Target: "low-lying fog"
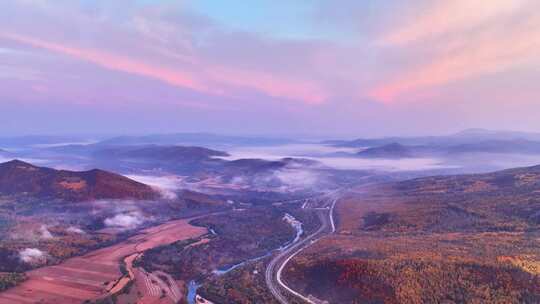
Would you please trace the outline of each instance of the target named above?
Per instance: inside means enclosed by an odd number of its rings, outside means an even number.
[[[231,156],[221,158],[228,160],[255,158],[269,160],[277,160],[288,157],[312,159],[319,162],[325,167],[343,170],[365,170],[387,172],[414,172],[413,175],[427,175],[487,172],[517,167],[531,166],[540,164],[540,154],[480,153],[466,153],[432,157],[402,158],[397,159],[373,158],[361,158],[355,154],[363,149],[357,148],[345,148],[319,144],[289,144],[283,145],[247,147],[243,146],[230,147],[226,150]],[[160,190],[165,198],[175,198],[176,192],[180,189],[188,189],[197,190],[203,183],[199,184],[186,181],[186,177],[176,175],[165,171],[158,174],[149,174],[150,171],[134,167],[128,172],[116,171],[126,175],[131,178],[150,185]],[[37,165],[70,170],[86,170],[102,165],[82,156],[72,155],[67,157],[50,151],[44,154],[42,149],[27,150],[21,160]],[[258,180],[253,180],[251,185],[264,183],[268,179],[277,180],[283,184],[292,187],[317,183],[311,181],[320,179],[308,164],[306,167],[286,168],[276,172],[273,176],[258,177]],[[0,154],[0,162],[8,161],[14,158],[17,154],[11,155]],[[240,185],[243,177],[239,175],[238,179],[231,182]],[[208,178],[208,183],[215,183]]]
[[[367,159],[354,157],[354,153],[360,152],[360,149],[335,147],[323,145],[311,144],[296,144],[294,145],[289,145],[265,147],[243,147],[232,149],[227,152],[231,155],[223,159],[232,160],[246,158],[258,158],[270,160],[276,160],[287,157],[307,158],[318,161],[324,165],[332,168],[346,170],[371,170],[394,171],[415,171],[441,169],[455,167],[450,165],[445,165],[441,160],[433,158],[384,159]]]
[[[230,160],[245,158],[259,158],[271,160],[276,160],[287,157],[309,158],[320,162],[329,167],[346,170],[376,170],[392,172],[397,171],[444,171],[469,173],[499,170],[516,167],[531,166],[540,164],[540,155],[522,154],[469,153],[447,157],[430,157],[393,159],[377,158],[364,158],[353,156],[362,149],[352,148],[344,148],[313,144],[296,144],[290,145],[263,147],[244,147],[234,148],[227,151],[231,156],[223,158]]]
[[[164,198],[169,199],[173,199],[177,197],[175,191],[181,189],[184,183],[182,177],[174,175],[154,176],[156,175],[135,175],[131,174],[125,176],[134,180],[148,185],[158,190]]]

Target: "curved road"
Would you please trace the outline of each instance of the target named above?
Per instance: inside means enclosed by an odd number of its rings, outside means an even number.
[[[276,255],[268,264],[265,273],[265,277],[266,283],[270,291],[277,300],[282,304],[289,304],[289,300],[285,294],[287,293],[292,296],[311,304],[318,304],[315,300],[307,297],[292,289],[283,282],[281,276],[283,270],[289,261],[300,252],[314,243],[324,236],[335,232],[335,225],[333,217],[333,213],[335,205],[338,199],[334,197],[334,193],[324,196],[324,204],[323,208],[313,208],[318,215],[322,224],[316,232],[301,240],[290,245]]]

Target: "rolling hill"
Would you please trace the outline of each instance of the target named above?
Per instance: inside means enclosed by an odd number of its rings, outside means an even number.
[[[78,172],[39,167],[28,163],[17,160],[13,160],[5,163],[0,164],[0,195],[21,196],[42,199],[51,199],[69,201],[83,201],[101,199],[153,199],[159,196],[151,187],[120,175],[105,171],[96,169],[88,171]]]
[[[365,158],[391,158],[389,159],[398,158],[407,158],[413,156],[412,149],[408,147],[402,145],[398,143],[391,143],[391,144],[370,148],[357,153],[357,156]]]
[[[246,145],[251,146],[255,145],[262,146],[294,143],[294,140],[283,138],[262,137],[234,136],[222,135],[207,133],[173,133],[171,134],[157,134],[141,136],[120,136],[107,139],[100,142],[99,144],[106,145],[141,145],[148,144],[171,145],[192,145],[215,146]]]
[[[540,297],[540,189],[540,165],[484,174],[430,177],[359,188],[351,191],[337,205],[337,220],[339,224],[336,234],[319,242],[297,257],[286,270],[286,279],[297,291],[334,303],[540,303]]]
[[[484,143],[488,143],[492,142],[501,144],[514,145],[512,144],[522,145],[525,143],[531,144],[540,142],[540,134],[536,133],[517,132],[509,131],[495,131],[479,129],[469,129],[457,133],[448,135],[432,136],[402,137],[361,138],[350,140],[334,140],[324,141],[323,144],[340,147],[361,148],[365,148],[381,146],[397,143],[407,146],[451,147],[449,146],[472,145],[479,147],[484,147]]]
[[[372,146],[357,153],[354,156],[365,158],[379,158],[394,159],[416,157],[452,157],[474,153],[505,154],[536,155],[540,155],[540,142],[521,139],[509,139],[507,140],[487,140],[469,143],[451,144],[444,144],[440,143],[434,144],[412,145],[403,144],[396,142],[388,144]]]
[[[135,146],[113,147],[97,151],[94,155],[101,157],[129,159],[150,159],[158,161],[188,161],[205,160],[214,157],[222,157],[230,155],[225,152],[200,147],[190,146],[166,146],[149,145],[145,146]]]

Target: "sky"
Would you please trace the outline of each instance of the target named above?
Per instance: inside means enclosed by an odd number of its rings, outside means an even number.
[[[540,88],[537,84],[540,74],[540,2],[535,0],[374,1],[354,0],[329,1],[317,0],[255,0],[251,1],[171,0],[2,0],[0,4],[0,135],[97,133],[106,134],[129,134],[191,132],[211,132],[225,134],[364,136],[443,134],[470,128],[507,129],[540,132]]]

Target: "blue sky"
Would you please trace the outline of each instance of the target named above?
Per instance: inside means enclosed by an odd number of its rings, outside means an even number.
[[[204,0],[189,2],[189,6],[195,11],[200,14],[205,15],[228,27],[231,31],[239,31],[254,32],[265,35],[273,36],[277,38],[300,39],[315,39],[327,37],[331,35],[327,32],[322,33],[314,28],[309,18],[315,14],[313,3],[316,1],[289,1],[286,3],[277,3],[273,1],[258,0],[249,2],[236,0],[230,1],[219,1]]]

